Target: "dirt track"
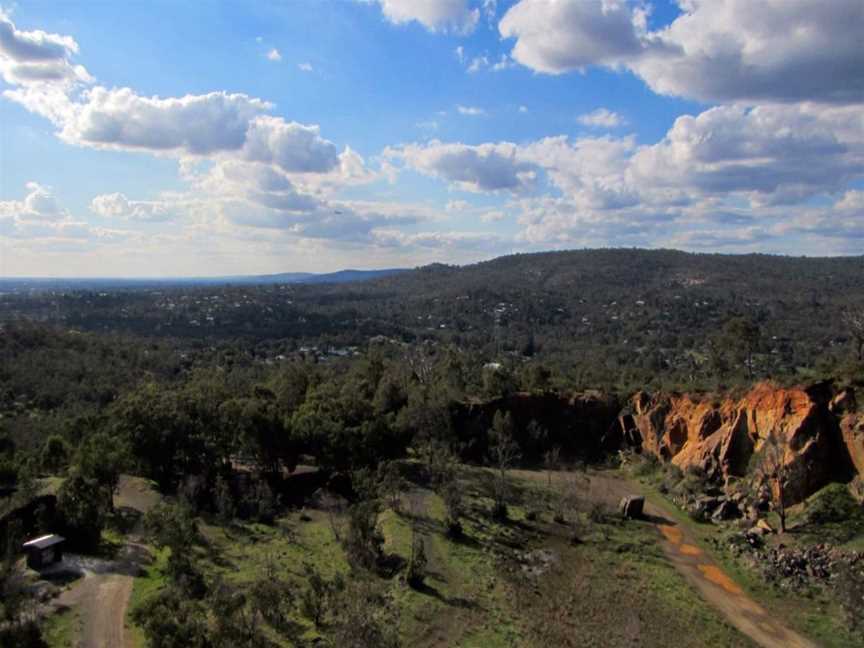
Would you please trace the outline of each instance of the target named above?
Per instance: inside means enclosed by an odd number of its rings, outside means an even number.
[[[661,535],[661,545],[670,561],[689,583],[697,589],[706,601],[721,612],[730,624],[764,648],[818,648],[815,644],[786,627],[746,594],[712,559],[701,550],[685,528],[666,518],[664,511],[646,501],[646,514],[657,521],[657,528]],[[591,496],[605,500],[608,505],[615,506],[622,496],[640,492],[639,486],[618,478],[600,474],[591,474]]]
[[[54,603],[55,607],[76,609],[81,620],[81,632],[74,645],[78,648],[132,648],[131,639],[125,631],[125,619],[133,584],[133,575],[137,573],[140,565],[149,563],[151,559],[147,547],[137,542],[134,535],[130,535],[122,549],[117,560],[104,560],[92,557],[67,554],[60,569],[77,573],[82,577],[58,597]],[[143,479],[123,475],[114,501],[116,509],[130,508],[141,514],[145,513],[159,502],[160,498],[150,483]]]
[[[133,577],[121,574],[86,574],[81,581],[59,597],[57,603],[62,606],[77,608],[82,622],[81,633],[75,645],[79,648],[117,648],[130,647],[131,643],[125,635],[125,615],[132,588]]]

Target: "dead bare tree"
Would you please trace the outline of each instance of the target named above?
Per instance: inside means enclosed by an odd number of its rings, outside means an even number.
[[[555,446],[544,453],[544,463],[547,473],[547,487],[550,491],[552,487],[552,472],[558,470],[560,463],[560,459],[561,451],[560,446]]]
[[[341,497],[327,493],[322,497],[322,506],[326,512],[328,519],[329,525],[335,541],[341,545],[344,526],[343,516],[345,508],[344,500]]]
[[[422,347],[412,347],[405,355],[405,361],[410,370],[411,374],[420,384],[425,385],[430,384],[434,371],[434,358]]]
[[[857,361],[864,361],[864,306],[861,307],[851,308],[843,312],[842,320],[848,329],[855,345]]]

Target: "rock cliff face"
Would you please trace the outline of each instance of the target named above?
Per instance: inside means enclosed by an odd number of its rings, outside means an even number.
[[[759,452],[768,436],[773,433],[786,445],[785,460],[789,476],[786,488],[788,504],[800,501],[831,481],[846,481],[856,473],[864,475],[864,417],[855,413],[854,395],[850,389],[835,393],[830,383],[820,383],[807,387],[781,388],[767,382],[756,386],[741,399],[719,398],[713,399],[685,394],[664,394],[652,396],[642,391],[634,395],[608,436],[609,443],[620,442],[652,453],[685,469],[694,465],[713,478],[746,475],[753,454]]]
[[[480,403],[457,403],[450,412],[453,429],[461,444],[465,459],[481,461],[487,454],[487,434],[496,411],[510,412],[525,462],[542,461],[543,449],[559,445],[565,457],[595,459],[627,447],[651,453],[684,469],[694,466],[716,479],[746,476],[753,457],[773,432],[784,445],[788,479],[785,488],[787,504],[797,503],[831,481],[848,481],[857,474],[864,478],[864,413],[857,412],[855,394],[851,389],[835,390],[831,383],[825,382],[805,387],[782,388],[770,383],[760,383],[739,399],[675,393],[651,395],[640,391],[623,404],[613,395],[591,392],[569,395],[520,393]],[[544,431],[542,440],[531,436],[528,427],[533,421]]]

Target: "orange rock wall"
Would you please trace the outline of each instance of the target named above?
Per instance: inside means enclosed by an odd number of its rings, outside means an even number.
[[[850,400],[849,389],[836,395],[829,383],[821,383],[807,387],[782,388],[769,383],[760,383],[739,400],[711,398],[687,394],[661,394],[653,396],[643,392],[633,395],[630,405],[631,415],[619,419],[623,437],[639,439],[643,449],[684,469],[695,465],[714,478],[746,475],[753,456],[773,431],[787,446],[785,459],[790,475],[787,491],[790,503],[801,500],[831,481],[847,481],[855,472],[864,475],[864,417],[847,411],[854,408],[854,394]]]

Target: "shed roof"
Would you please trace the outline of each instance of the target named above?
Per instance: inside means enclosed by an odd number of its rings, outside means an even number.
[[[23,548],[31,548],[44,549],[56,545],[66,540],[63,537],[55,534],[49,534],[28,541],[23,544]]]

